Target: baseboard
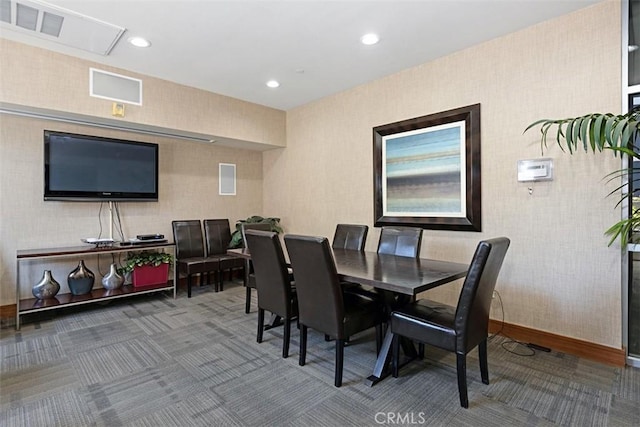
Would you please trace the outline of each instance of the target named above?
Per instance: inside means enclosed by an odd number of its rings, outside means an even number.
[[[10,304],[12,305],[8,305],[0,306],[0,319],[11,318],[15,318],[16,316],[16,305],[14,304]]]
[[[529,343],[533,343],[557,351],[569,354],[590,360],[616,366],[625,366],[626,362],[626,356],[624,348],[619,349],[577,339],[554,334],[525,327],[506,323],[491,319],[489,326],[490,333],[495,333],[499,331],[503,334],[515,340]]]
[[[598,362],[616,366],[625,366],[626,362],[626,355],[624,349],[618,349],[586,341],[554,334],[525,327],[511,324],[491,319],[489,326],[490,333],[495,333],[499,331],[503,334],[515,340],[522,341],[528,343],[534,343],[558,351]],[[16,314],[16,304],[0,306],[0,318],[4,319],[9,318],[15,318]]]

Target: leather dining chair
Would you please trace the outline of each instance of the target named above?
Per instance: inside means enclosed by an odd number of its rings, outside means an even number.
[[[350,224],[337,224],[332,243],[332,249],[343,249],[360,251],[364,251],[368,230],[368,225]],[[373,288],[363,286],[357,283],[343,281],[341,284],[344,291],[375,299],[381,300],[382,296]]]
[[[251,253],[257,292],[258,292],[258,311],[257,342],[261,343],[263,338],[265,310],[283,318],[284,323],[284,334],[282,350],[282,358],[288,358],[291,330],[291,321],[297,317],[298,313],[297,297],[292,285],[291,279],[278,234],[274,232],[248,229],[245,233],[245,241]]]
[[[393,311],[390,318],[390,325],[393,336],[393,376],[398,377],[400,347],[399,338],[404,337],[455,353],[457,362],[457,379],[461,407],[468,408],[468,401],[466,371],[466,355],[477,346],[479,355],[481,377],[483,384],[489,384],[487,357],[487,341],[490,306],[497,278],[510,243],[509,238],[502,237],[479,242],[469,267],[456,307],[425,299],[418,300]]]
[[[246,260],[245,263],[244,285],[246,290],[245,303],[245,313],[249,314],[251,303],[251,289],[256,289],[256,283],[251,260]],[[267,223],[241,223],[241,231],[243,246],[246,247],[246,230],[254,230],[271,231],[271,225]]]
[[[227,249],[231,240],[230,224],[228,219],[205,219],[203,222],[206,247],[206,255],[208,258],[217,259],[219,262],[218,270],[216,271],[215,290],[223,291],[224,272],[228,270],[230,278],[233,278],[233,269],[244,269],[245,264],[244,260],[238,257],[227,254]]]
[[[380,254],[389,254],[393,255],[417,258],[420,253],[423,230],[421,228],[407,227],[383,227],[381,230],[377,251]]]
[[[327,238],[295,235],[286,235],[284,238],[294,273],[298,302],[300,333],[300,344],[299,365],[304,366],[306,362],[307,330],[310,328],[335,338],[335,368],[334,383],[337,388],[342,384],[345,340],[354,334],[372,327],[376,327],[376,350],[380,348],[382,332],[383,310],[378,302],[355,294],[343,293],[340,283],[331,249]]]
[[[192,280],[195,275],[199,275],[202,282],[203,275],[219,270],[219,260],[206,257],[202,233],[201,220],[174,220],[172,224],[173,235],[176,246],[176,263],[178,268],[178,272],[187,276],[187,290],[188,298],[191,298],[192,284]]]
[[[363,251],[365,246],[368,229],[368,225],[348,224],[337,224],[331,247],[335,249],[337,248],[361,251]]]

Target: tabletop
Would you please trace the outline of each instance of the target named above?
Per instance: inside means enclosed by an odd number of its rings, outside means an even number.
[[[455,280],[465,277],[468,269],[468,264],[421,258],[415,258],[380,254],[368,251],[357,251],[345,249],[334,249],[333,252],[337,270],[341,280],[359,283],[394,292],[407,295],[413,295]],[[228,253],[250,260],[250,253],[247,248],[228,250]]]

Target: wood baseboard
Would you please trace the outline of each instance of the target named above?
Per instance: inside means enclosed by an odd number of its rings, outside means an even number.
[[[598,362],[616,366],[625,366],[626,362],[626,354],[624,348],[618,349],[573,338],[567,337],[512,324],[506,323],[491,319],[489,326],[490,333],[495,333],[499,331],[504,335],[518,341],[540,345],[558,351]],[[0,306],[0,318],[15,318],[16,314],[16,304]]]
[[[598,362],[616,366],[625,366],[626,362],[626,353],[624,348],[618,349],[590,342],[524,327],[491,319],[489,326],[490,333],[500,332],[501,334],[518,341],[535,344],[561,352]]]
[[[10,318],[15,318],[16,316],[16,305],[14,304],[10,304],[12,305],[8,305],[0,306],[0,317],[1,319]]]

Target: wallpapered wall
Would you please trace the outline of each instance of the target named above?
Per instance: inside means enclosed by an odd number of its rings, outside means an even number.
[[[620,8],[618,2],[607,2],[506,36],[287,112],[287,148],[264,153],[264,209],[281,214],[289,230],[331,237],[337,222],[363,223],[373,227],[373,182],[372,127],[477,103],[481,103],[482,233],[425,230],[421,256],[469,263],[478,240],[503,235],[513,240],[496,288],[502,297],[505,322],[621,348],[621,255],[619,246],[608,247],[602,232],[621,217],[614,207],[616,199],[605,197],[614,187],[604,185],[602,177],[620,165],[611,156],[579,154],[571,157],[553,146],[543,154],[555,160],[555,178],[552,182],[517,183],[516,160],[542,157],[536,131],[522,135],[527,125],[540,118],[579,115],[595,111],[621,111]],[[460,283],[427,292],[426,296],[455,304]],[[371,228],[366,248],[375,250],[380,230]],[[490,314],[495,320],[503,318],[497,299]]]
[[[555,161],[555,180],[543,183],[517,183],[516,160],[542,157],[535,132],[522,135],[527,124],[542,117],[572,116],[594,111],[618,112],[621,107],[620,2],[609,1],[486,43],[286,112],[275,110],[143,76],[145,83],[145,105],[127,109],[128,121],[212,134],[281,147],[264,153],[182,141],[174,141],[24,118],[0,116],[0,305],[15,302],[15,251],[22,248],[73,245],[81,238],[99,233],[99,203],[42,202],[42,132],[44,128],[158,142],[161,150],[160,203],[121,204],[126,234],[154,232],[169,234],[171,219],[227,217],[233,221],[256,213],[281,217],[286,232],[331,236],[338,221],[373,225],[372,127],[476,103],[481,103],[483,229],[481,233],[425,230],[421,256],[468,263],[479,239],[504,235],[513,242],[498,282],[506,322],[619,348],[621,344],[621,248],[607,246],[603,231],[621,215],[601,178],[619,165],[614,158],[580,153],[569,157],[554,146],[544,153]],[[1,101],[109,118],[111,102],[88,98],[88,68],[95,64],[0,39],[3,58],[0,69]],[[217,196],[217,162],[238,163],[238,197]],[[428,297],[454,303],[461,282],[428,292]],[[42,265],[34,265],[26,273],[25,283],[41,278]],[[371,228],[366,248],[375,249],[380,230]],[[62,279],[72,266],[56,265],[53,273]],[[491,315],[500,321],[503,313],[495,300]],[[100,268],[105,269],[109,261],[102,258]]]

